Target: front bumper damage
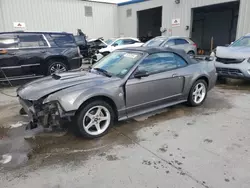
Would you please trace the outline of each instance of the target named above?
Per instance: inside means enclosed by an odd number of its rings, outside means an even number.
[[[54,102],[43,104],[42,101],[33,101],[25,100],[19,97],[19,101],[26,113],[27,113],[30,120],[30,124],[25,128],[28,129],[33,129],[39,127],[37,126],[41,126],[45,128],[50,128],[61,127],[61,123],[63,119],[66,119],[70,121],[70,115],[65,113],[59,103],[55,102]]]

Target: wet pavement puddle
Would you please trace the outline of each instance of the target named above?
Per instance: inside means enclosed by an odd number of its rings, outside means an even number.
[[[133,135],[133,137],[138,142],[142,141],[140,137],[135,133],[141,129],[147,127],[152,127],[157,126],[158,123],[168,120],[187,116],[208,115],[219,112],[217,111],[231,108],[232,106],[224,96],[222,88],[225,86],[220,85],[216,92],[209,92],[207,100],[201,107],[193,108],[188,107],[184,104],[179,105],[162,110],[153,114],[150,114],[126,121],[117,123],[116,125],[108,134],[101,138],[93,140],[87,140],[75,137],[70,131],[59,133],[39,133],[24,139],[25,135],[27,134],[25,130],[25,125],[19,126],[24,123],[16,121],[15,128],[10,129],[6,128],[0,128],[0,160],[10,161],[4,164],[0,162],[0,169],[7,168],[17,168],[26,164],[32,165],[35,161],[40,160],[39,165],[47,165],[62,162],[66,162],[78,159],[81,160],[85,160],[94,154],[101,155],[114,146],[119,145],[127,146],[133,144],[135,144],[123,136],[129,133]],[[107,160],[118,160],[117,156],[105,155]],[[186,126],[192,126],[197,122],[193,121],[191,122],[186,122]],[[167,146],[162,146],[160,149],[161,153],[167,150]],[[178,137],[179,135],[173,132],[173,137]],[[158,131],[153,134],[156,136],[160,134]],[[210,144],[210,140],[203,141]],[[7,157],[10,155],[11,159]]]

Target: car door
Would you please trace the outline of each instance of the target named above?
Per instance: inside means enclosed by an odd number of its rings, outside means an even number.
[[[21,75],[21,67],[19,63],[19,58],[17,54],[18,50],[18,39],[16,35],[14,34],[1,34],[0,37],[0,80],[6,80],[6,76],[10,81],[12,78],[13,77]]]
[[[43,74],[42,67],[45,58],[47,53],[48,53],[49,44],[48,43],[45,39],[44,35],[40,34],[20,34],[18,35],[19,41],[19,49],[18,53],[19,59],[19,64],[21,65],[22,69],[22,73],[23,75],[38,76]]]
[[[134,74],[138,71],[146,71],[149,76],[140,78],[134,78],[132,74],[130,78],[126,84],[126,104],[128,116],[133,116],[143,111],[151,109],[161,105],[167,104],[179,99],[183,92],[184,82],[184,76],[178,74],[178,69],[188,65],[185,63],[181,65],[176,61],[175,54],[168,52],[158,53],[152,54],[145,58],[140,64]]]

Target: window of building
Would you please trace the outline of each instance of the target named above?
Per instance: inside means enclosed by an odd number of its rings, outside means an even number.
[[[92,17],[93,16],[92,7],[90,6],[85,6],[85,16],[88,17]]]
[[[132,15],[132,9],[127,9],[126,14],[127,12],[127,17],[131,17]]]

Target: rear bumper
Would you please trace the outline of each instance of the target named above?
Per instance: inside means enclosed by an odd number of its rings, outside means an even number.
[[[249,79],[250,79],[250,63],[246,62],[248,61],[246,60],[241,63],[233,64],[226,64],[215,61],[216,70],[218,74],[218,76],[232,78]]]
[[[81,67],[82,65],[82,61],[83,57],[81,55],[80,57],[76,57],[70,60],[69,63],[69,69],[72,70],[73,69],[77,69]]]

